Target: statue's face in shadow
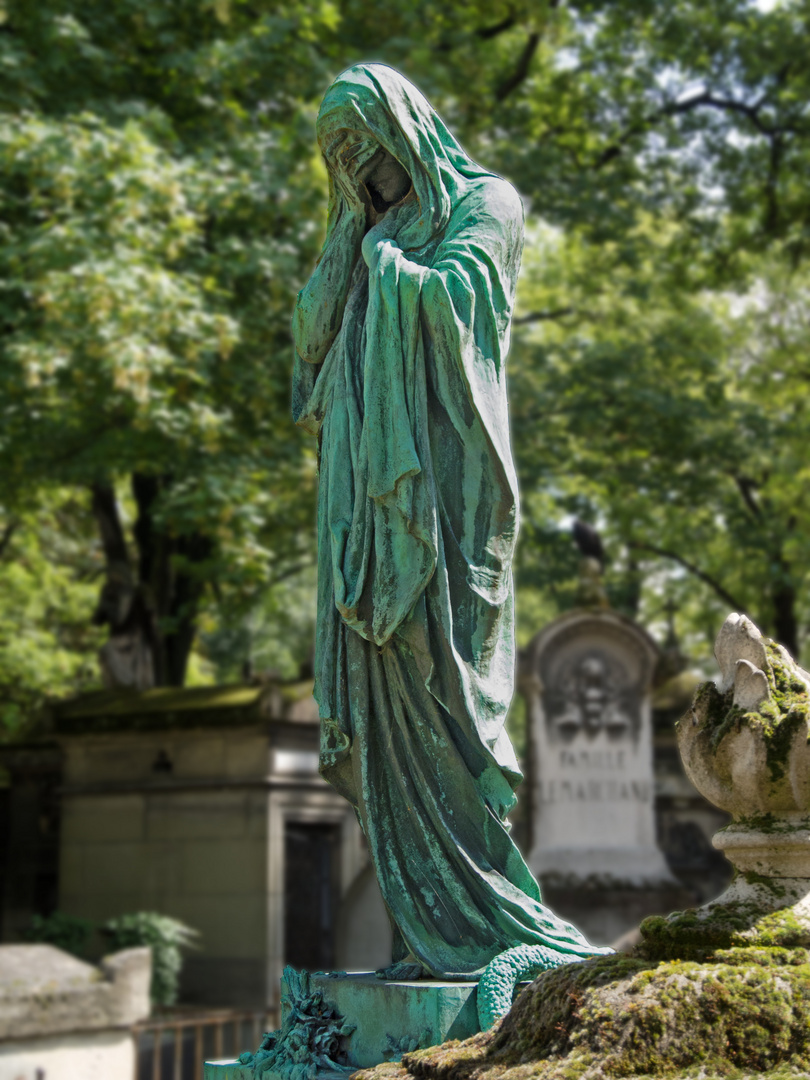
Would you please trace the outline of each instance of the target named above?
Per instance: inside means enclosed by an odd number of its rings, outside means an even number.
[[[382,212],[401,200],[411,188],[411,179],[406,169],[369,134],[342,129],[330,133],[324,151],[328,167],[334,171],[339,170],[356,183],[365,185],[375,210]]]

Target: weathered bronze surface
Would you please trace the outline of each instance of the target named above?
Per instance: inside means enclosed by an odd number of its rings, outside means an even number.
[[[539,888],[510,837],[506,820],[521,773],[503,724],[513,691],[515,655],[511,566],[518,526],[518,493],[509,440],[505,364],[523,236],[523,204],[510,184],[471,161],[419,91],[394,69],[370,63],[353,67],[338,78],[323,100],[316,132],[331,177],[327,235],[322,257],[298,301],[293,322],[297,350],[293,397],[295,421],[320,438],[319,599],[315,692],[322,719],[321,772],[356,808],[395,930],[394,964],[383,973],[389,978],[475,976],[503,951],[519,945],[546,946],[572,960],[600,951],[542,905]]]

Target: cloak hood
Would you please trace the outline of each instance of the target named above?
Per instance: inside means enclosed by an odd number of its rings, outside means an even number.
[[[496,175],[477,164],[467,155],[422,93],[396,70],[383,64],[359,64],[343,72],[326,93],[319,112],[316,129],[323,150],[326,132],[340,128],[369,134],[404,167],[410,176],[421,213],[412,225],[399,234],[398,242],[402,250],[419,250],[446,227],[453,209],[466,194],[470,180]],[[330,186],[327,243],[340,213],[342,196],[330,172]]]

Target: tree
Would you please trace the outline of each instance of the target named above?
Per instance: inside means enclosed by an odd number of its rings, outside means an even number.
[[[312,544],[298,528],[310,515],[311,457],[288,423],[289,313],[296,288],[316,254],[318,223],[307,224],[308,209],[322,202],[323,176],[312,151],[311,114],[300,103],[327,79],[314,42],[334,20],[330,5],[262,5],[259,10],[221,4],[201,14],[197,3],[117,5],[114,14],[102,3],[10,4],[0,41],[12,80],[2,94],[8,110],[0,141],[4,172],[0,226],[4,233],[2,277],[3,504],[13,510],[34,486],[72,484],[88,489],[108,568],[100,612],[116,636],[134,641],[140,661],[124,682],[182,684],[205,584],[238,597],[310,560]],[[121,517],[125,482],[135,515],[129,531]]]
[[[213,1],[123,0],[112,8],[98,0],[10,0],[0,31],[0,154],[4,166],[0,186],[0,504],[12,516],[47,492],[84,490],[105,557],[104,603],[114,634],[134,635],[156,682],[182,682],[197,627],[213,604],[225,632],[312,564],[314,452],[288,422],[289,312],[315,258],[324,222],[325,176],[313,143],[314,109],[339,69],[364,58],[394,63],[421,86],[475,156],[514,181],[527,198],[530,240],[512,358],[515,435],[527,511],[519,577],[538,614],[565,602],[572,557],[548,522],[571,511],[601,522],[614,558],[608,585],[632,607],[660,568],[675,567],[706,587],[690,623],[706,624],[714,601],[746,607],[792,647],[807,622],[801,594],[807,565],[802,497],[793,478],[806,432],[794,388],[802,383],[800,307],[810,207],[807,183],[810,79],[805,60],[809,14],[798,1],[763,9],[747,0],[678,0],[665,6],[637,0],[547,0],[543,3],[419,2],[397,5],[382,18],[369,0]],[[792,297],[791,372],[780,382],[768,376],[771,364],[786,362],[780,292]]]

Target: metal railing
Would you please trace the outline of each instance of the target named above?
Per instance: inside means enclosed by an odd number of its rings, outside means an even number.
[[[136,1044],[136,1060],[134,1080],[203,1080],[203,1061],[237,1057],[245,1050],[256,1050],[265,1031],[274,1030],[278,1025],[278,1011],[211,1010],[195,1012],[185,1010],[176,1014],[166,1014],[135,1025],[133,1031]]]

